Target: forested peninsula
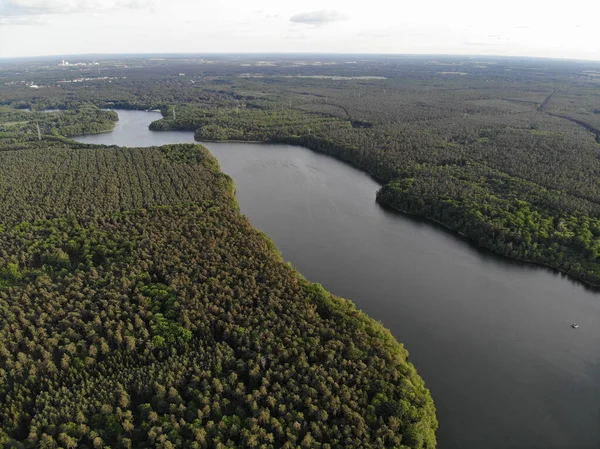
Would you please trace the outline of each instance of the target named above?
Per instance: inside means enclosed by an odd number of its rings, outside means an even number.
[[[39,113],[3,109],[0,114],[0,396],[0,447],[49,448],[299,448],[435,448],[437,423],[433,401],[403,348],[382,325],[364,315],[350,302],[332,295],[317,284],[312,284],[282,260],[274,244],[239,212],[232,180],[221,172],[217,162],[202,145],[186,144],[147,148],[121,148],[74,143],[64,136],[110,128],[118,116],[88,105],[63,112]]]

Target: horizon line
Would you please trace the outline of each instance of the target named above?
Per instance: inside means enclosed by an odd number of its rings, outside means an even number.
[[[230,52],[146,52],[136,53],[118,52],[68,53],[62,54],[23,56],[0,56],[0,61],[15,60],[26,60],[50,58],[77,57],[105,56],[113,56],[117,57],[132,56],[146,57],[151,56],[181,56],[185,55],[192,56],[259,56],[337,56],[341,57],[346,56],[377,57],[441,57],[470,59],[479,58],[502,59],[530,59],[554,61],[562,61],[596,63],[600,63],[600,59],[587,59],[560,57],[513,55],[479,54],[443,53],[364,53],[342,52],[238,52],[232,51]]]

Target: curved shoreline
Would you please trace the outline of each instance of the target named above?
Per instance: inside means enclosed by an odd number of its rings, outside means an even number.
[[[112,129],[98,131],[85,133],[83,134],[79,134],[72,136],[62,136],[69,139],[72,139],[76,137],[81,137],[89,135],[95,135],[109,133],[115,130],[116,125],[111,128]]]
[[[566,270],[550,264],[523,258],[515,257],[499,252],[488,246],[484,245],[480,245],[478,241],[470,236],[455,229],[442,222],[424,215],[414,214],[397,208],[389,204],[378,201],[376,197],[376,202],[398,213],[404,214],[413,217],[419,218],[438,225],[458,236],[481,249],[484,249],[496,255],[506,259],[528,264],[535,265],[546,268],[569,277],[570,279],[581,283],[587,287],[600,292],[600,283],[594,283]],[[307,144],[296,143],[292,141],[262,141],[240,140],[205,140],[197,142],[225,143],[252,143],[271,144],[275,145],[279,144],[290,145],[306,148],[316,153],[323,154],[331,157],[338,161],[349,165],[363,173],[368,175],[383,187],[387,182],[364,170],[359,167],[351,161],[340,158],[333,154],[313,148]]]
[[[383,207],[400,214],[411,217],[421,219],[427,222],[434,223],[449,232],[482,250],[488,251],[496,256],[501,257],[509,261],[514,261],[525,264],[532,265],[548,269],[556,274],[559,273],[568,277],[573,281],[581,283],[585,287],[600,293],[600,283],[594,283],[574,275],[567,271],[546,263],[531,260],[523,258],[509,256],[496,251],[489,247],[484,245],[480,245],[477,241],[471,238],[467,235],[435,219],[405,211],[387,203],[376,201]]]
[[[386,204],[386,206],[398,212],[420,218],[435,223],[456,234],[480,248],[484,248],[494,254],[505,258],[511,260],[545,267],[565,275],[574,280],[594,289],[600,289],[600,283],[595,283],[574,274],[564,269],[542,262],[534,261],[511,256],[501,253],[485,245],[480,245],[477,240],[447,225],[427,216],[409,213]],[[233,140],[196,140],[196,134],[197,129],[191,130],[180,130],[178,131],[194,132],[194,141],[198,142],[217,143],[251,143],[274,144],[283,144],[296,146],[306,148],[317,153],[327,155],[360,171],[368,175],[383,187],[391,181],[382,179],[358,166],[354,161],[342,158],[333,153],[321,150],[310,145],[310,142],[301,142],[301,136],[296,136],[274,140],[266,140],[261,141],[232,139]],[[176,131],[174,130],[163,130],[166,131]]]

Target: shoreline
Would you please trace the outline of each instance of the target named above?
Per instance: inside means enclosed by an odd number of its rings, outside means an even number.
[[[274,144],[274,142],[264,141],[239,140],[198,140],[194,139],[194,141],[200,143],[200,144],[204,142],[209,143],[248,143],[267,144]],[[189,131],[185,131],[183,132],[187,132]]]
[[[504,258],[522,263],[532,264],[544,267],[567,276],[572,280],[582,283],[586,287],[596,290],[600,290],[600,283],[594,283],[573,274],[565,270],[545,263],[506,255],[498,252],[486,246],[479,245],[478,242],[467,235],[436,220],[423,215],[419,215],[406,212],[386,204],[380,203],[375,199],[379,204],[389,208],[399,213],[422,219],[438,225],[471,243],[496,255]],[[316,153],[327,155],[342,163],[348,164],[357,170],[369,176],[382,186],[386,185],[389,181],[385,181],[379,178],[358,166],[350,160],[346,160],[328,152],[312,148],[310,145],[298,143],[291,141],[262,141],[240,140],[196,140],[194,134],[194,140],[200,143],[204,142],[209,143],[248,143],[271,144],[279,144],[290,145],[305,148]],[[191,130],[178,130],[186,132],[196,132]]]
[[[103,134],[108,133],[114,131],[116,124],[110,129],[108,130],[103,130],[94,132],[90,132],[82,134],[72,135],[74,136],[61,136],[68,139],[72,139],[76,137],[81,137],[91,135]]]
[[[546,263],[531,260],[523,258],[509,256],[495,251],[487,246],[479,245],[478,242],[461,232],[456,230],[437,220],[425,216],[412,213],[399,209],[386,203],[377,202],[382,206],[400,214],[424,220],[440,226],[450,233],[460,237],[469,243],[474,245],[478,248],[489,252],[494,255],[508,260],[530,265],[535,265],[564,275],[568,277],[573,281],[583,284],[584,287],[589,288],[600,293],[600,283],[594,283],[574,275],[565,270]]]
[[[487,246],[480,245],[476,240],[461,232],[433,218],[404,211],[386,203],[379,202],[376,197],[375,201],[379,204],[394,211],[394,212],[421,219],[434,223],[442,227],[446,230],[463,239],[467,242],[476,246],[477,248],[486,250],[495,255],[506,259],[530,265],[536,265],[564,275],[568,277],[572,280],[581,283],[586,287],[600,292],[600,283],[595,283],[575,275],[567,270],[542,262],[516,257],[506,255],[498,252]],[[344,160],[332,154],[314,149],[309,146],[287,142],[260,141],[240,140],[226,140],[222,141],[210,140],[197,141],[199,142],[216,143],[250,143],[290,145],[305,148],[316,153],[323,154],[333,158],[337,161],[351,166],[360,172],[368,175],[383,187],[388,183],[363,170],[350,161]]]

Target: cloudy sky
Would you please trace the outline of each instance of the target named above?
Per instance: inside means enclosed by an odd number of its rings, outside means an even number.
[[[600,11],[600,2],[591,0],[572,0],[568,2],[553,0],[506,0],[491,3],[478,0],[430,0],[426,1],[388,0],[305,0],[301,1],[263,0],[0,0],[0,57],[89,53],[240,52],[424,53],[535,56],[600,60],[600,27],[596,24]]]

